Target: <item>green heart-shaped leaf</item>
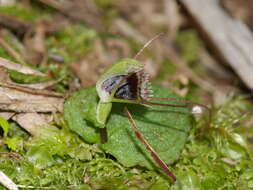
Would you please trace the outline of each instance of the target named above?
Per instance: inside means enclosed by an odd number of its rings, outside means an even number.
[[[142,143],[137,139],[132,130],[128,119],[123,112],[123,108],[127,106],[137,124],[138,128],[145,138],[158,153],[163,160],[169,165],[178,159],[186,141],[191,125],[191,121],[188,109],[184,108],[177,108],[157,106],[147,106],[127,104],[117,103],[113,103],[113,108],[106,126],[108,134],[108,142],[100,145],[104,150],[117,158],[117,160],[126,166],[131,166],[138,165],[148,167],[150,168],[153,164],[152,158]],[[91,122],[96,120],[96,107],[98,99],[94,88],[90,88],[88,89],[84,89],[76,93],[66,102],[64,115],[71,129],[76,132],[88,142],[98,142],[99,138],[97,138],[98,133],[97,128],[91,125]],[[154,93],[156,97],[178,97],[166,88],[162,87],[153,86]],[[172,101],[163,103],[177,103]],[[89,135],[96,138],[91,139]]]
[[[96,123],[96,109],[98,101],[99,100],[95,88],[87,88],[76,92],[71,95],[65,103],[64,106],[64,118],[67,122],[70,129],[74,131],[79,135],[86,141],[90,143],[100,142],[99,141],[99,129],[95,127]]]

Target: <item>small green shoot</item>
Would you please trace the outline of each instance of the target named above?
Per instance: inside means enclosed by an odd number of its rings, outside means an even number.
[[[6,137],[8,133],[9,128],[9,124],[7,120],[6,120],[2,117],[0,115],[0,126],[3,130],[5,138]]]

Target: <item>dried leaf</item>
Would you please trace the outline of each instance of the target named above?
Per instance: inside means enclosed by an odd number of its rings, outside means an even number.
[[[237,19],[241,20],[245,22],[253,29],[253,20],[252,22],[253,15],[252,11],[253,7],[253,2],[250,0],[243,0],[245,1],[237,0],[221,0],[221,3],[224,7],[231,15]]]
[[[5,118],[3,119],[8,120],[14,115],[16,114],[13,112],[0,112],[0,117]]]
[[[2,66],[8,69],[15,70],[22,73],[27,74],[33,74],[43,76],[44,76],[46,75],[36,70],[32,69],[29,67],[13,62],[3,58],[0,58],[0,66]]]
[[[63,98],[50,97],[46,97],[41,95],[35,95],[23,92],[18,90],[0,87],[0,110],[8,111],[21,112],[61,112],[63,108],[63,104],[64,100]]]
[[[42,63],[43,59],[45,56],[46,51],[44,42],[45,40],[46,30],[45,26],[42,21],[41,23],[38,23],[34,28],[34,34],[33,32],[32,36],[26,36],[26,38],[24,40],[25,47],[26,47],[24,56],[28,63],[36,65]]]
[[[46,114],[30,113],[23,113],[15,115],[12,119],[15,121],[23,128],[27,131],[34,136],[39,135],[38,132],[38,128],[42,128],[46,126],[53,120],[53,116],[51,115]]]
[[[63,94],[56,93],[51,91],[41,90],[24,87],[23,86],[18,84],[11,81],[8,75],[5,70],[6,69],[0,68],[0,110],[6,111],[23,112],[55,112],[62,111],[64,98],[63,100]]]

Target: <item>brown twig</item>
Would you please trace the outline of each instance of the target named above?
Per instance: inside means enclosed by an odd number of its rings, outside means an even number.
[[[51,97],[57,97],[62,98],[65,96],[62,94],[50,91],[44,90],[35,89],[27,88],[20,86],[19,86],[12,84],[4,83],[0,82],[0,86],[7,88],[13,89],[23,92],[35,95],[39,95]]]
[[[12,158],[19,159],[22,157],[20,154],[12,152],[0,152],[0,156],[1,154],[4,155],[8,156]]]
[[[37,83],[27,84],[21,84],[13,82],[10,82],[10,84],[18,85],[18,86],[30,89],[37,90],[35,89],[40,90],[46,89],[50,87],[51,87],[56,84],[63,80],[66,77],[62,77],[57,80],[53,80],[46,82]]]
[[[4,26],[4,27],[8,28],[13,31],[23,36],[24,34],[32,28],[32,24],[28,22],[12,16],[1,13],[0,14],[0,25]]]
[[[2,46],[5,50],[11,57],[15,58],[15,60],[20,62],[24,64],[25,62],[22,58],[19,53],[14,50],[9,44],[2,39],[0,38],[0,46]],[[0,36],[1,37],[1,34]]]

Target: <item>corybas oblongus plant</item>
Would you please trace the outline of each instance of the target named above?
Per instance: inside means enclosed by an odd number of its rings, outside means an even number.
[[[106,128],[107,119],[110,114],[113,102],[124,103],[126,104],[124,111],[128,118],[137,139],[141,141],[149,152],[153,159],[165,173],[169,176],[175,181],[176,179],[175,175],[172,173],[164,161],[160,158],[158,154],[152,147],[138,129],[137,125],[132,116],[130,112],[127,108],[127,104],[138,104],[150,106],[157,106],[178,107],[189,108],[192,114],[201,114],[205,110],[209,110],[205,105],[194,103],[190,101],[174,98],[164,98],[154,97],[148,75],[144,72],[144,65],[137,60],[137,58],[146,47],[154,40],[161,36],[161,34],[159,34],[146,43],[140,51],[136,55],[133,59],[129,58],[125,58],[118,61],[109,66],[105,72],[101,75],[96,84],[96,88],[98,95],[100,99],[97,107],[96,114],[96,118],[101,128]],[[175,104],[161,103],[153,102],[156,100],[173,101],[179,102],[182,104]],[[104,140],[106,139],[106,135],[103,133]]]

